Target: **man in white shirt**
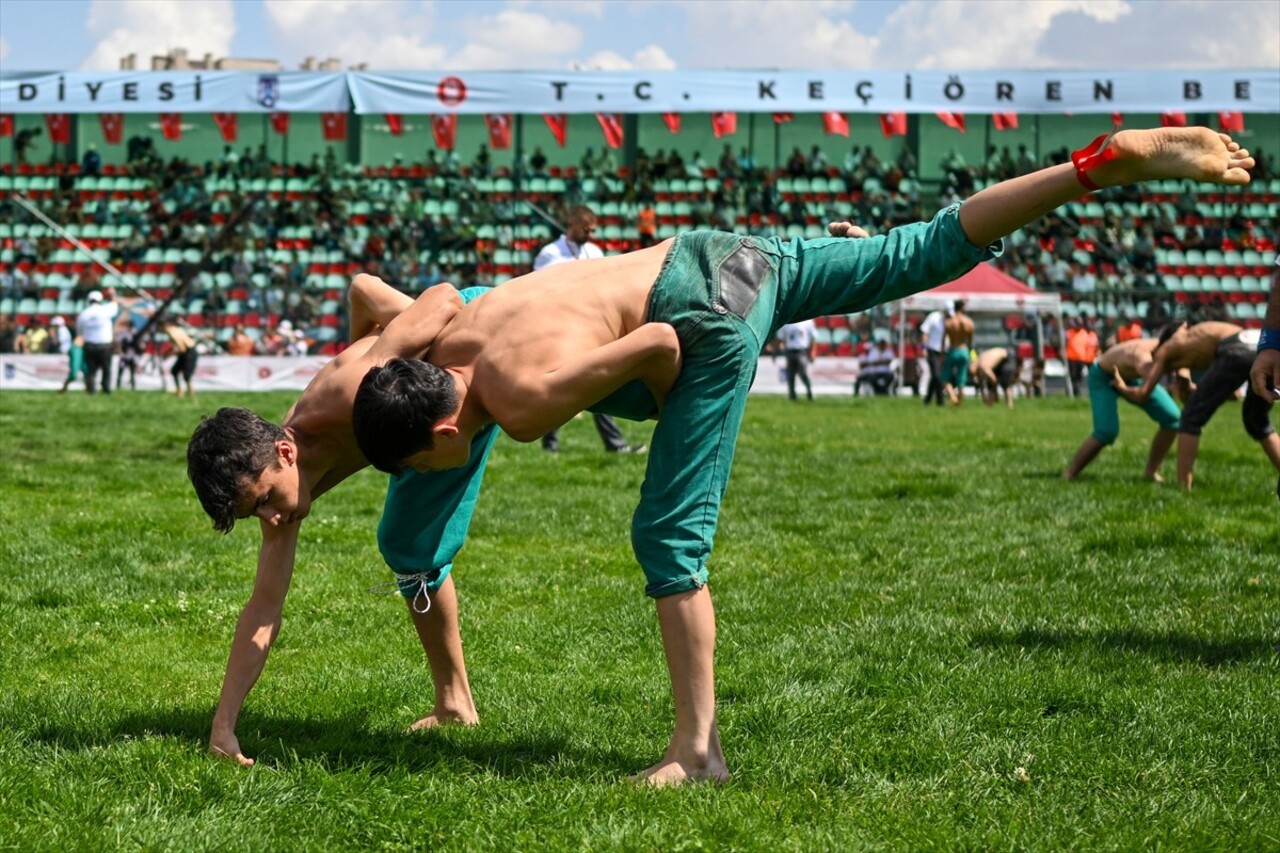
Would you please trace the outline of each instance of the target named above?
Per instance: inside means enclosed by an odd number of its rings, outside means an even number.
[[[813,394],[807,366],[813,355],[816,323],[810,319],[784,325],[779,329],[778,336],[783,342],[785,354],[785,373],[789,399],[793,401],[797,401],[796,386],[796,378],[799,377],[805,386],[808,400],[813,401]]]
[[[603,258],[604,254],[600,247],[591,241],[596,225],[596,216],[588,206],[578,206],[571,209],[568,215],[565,232],[559,239],[543,247],[535,258],[533,268],[535,272],[550,266],[571,261]],[[593,419],[607,452],[626,453],[645,453],[647,445],[632,445],[626,442],[616,422],[610,416],[603,414],[593,414]],[[553,430],[542,438],[542,446],[545,451],[556,454],[559,450],[558,430]]]
[[[927,314],[920,327],[920,332],[926,352],[926,359],[929,370],[929,379],[924,401],[926,407],[933,401],[939,406],[944,405],[943,383],[942,378],[944,353],[943,349],[945,316],[943,310],[936,310]]]
[[[104,394],[111,393],[112,359],[115,321],[119,311],[114,292],[110,287],[104,292],[96,290],[90,292],[87,297],[88,304],[76,320],[77,335],[83,340],[85,367],[84,377],[87,392],[93,395],[96,391],[96,373],[102,372],[102,389]]]

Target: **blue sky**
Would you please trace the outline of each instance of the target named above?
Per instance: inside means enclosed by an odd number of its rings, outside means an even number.
[[[277,0],[0,0],[0,68],[7,70],[114,70],[121,56],[134,51],[145,68],[152,54],[183,46],[193,55],[275,58],[294,69],[308,56],[339,58],[345,67],[365,62],[373,69],[645,68],[659,70],[726,68],[989,68],[1280,67],[1280,4],[1275,0],[690,0]]]

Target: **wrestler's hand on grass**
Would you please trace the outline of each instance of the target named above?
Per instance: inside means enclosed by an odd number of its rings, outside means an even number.
[[[870,237],[869,232],[857,225],[849,221],[842,221],[828,223],[828,233],[833,237],[844,237],[855,238]]]
[[[254,759],[245,756],[241,751],[238,741],[234,733],[211,733],[208,750],[211,755],[229,763],[234,763],[244,767],[250,767],[254,765]]]
[[[1274,350],[1264,350],[1257,355],[1250,373],[1250,385],[1255,394],[1268,401],[1274,401],[1280,399],[1280,394],[1276,393],[1276,389],[1280,389],[1280,351]]]

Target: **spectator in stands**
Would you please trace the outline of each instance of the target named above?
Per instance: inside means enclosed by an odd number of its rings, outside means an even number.
[[[534,271],[573,261],[604,258],[603,252],[598,245],[591,241],[596,227],[596,215],[589,207],[581,206],[569,211],[564,233],[555,241],[543,247],[535,258],[533,265]],[[607,453],[645,453],[647,445],[632,445],[627,442],[615,420],[607,414],[593,413],[593,421]],[[553,429],[542,437],[542,450],[555,454],[559,452],[558,430]]]
[[[1095,275],[1090,271],[1088,267],[1078,262],[1070,263],[1071,277],[1070,288],[1073,293],[1082,294],[1092,294],[1097,288],[1097,280]]]
[[[814,357],[816,344],[815,335],[816,324],[811,318],[784,325],[779,329],[777,337],[782,343],[785,361],[784,370],[789,400],[797,401],[796,382],[797,377],[803,382],[808,400],[813,401],[812,387],[807,367]]]
[[[242,356],[254,355],[256,351],[256,345],[253,338],[249,336],[243,323],[236,323],[232,334],[225,343],[225,349],[229,355]]]
[[[67,327],[65,319],[60,315],[55,315],[50,322],[50,330],[49,353],[70,354],[73,343],[73,336]]]
[[[21,336],[20,331],[15,322],[10,316],[4,315],[0,315],[0,354],[9,354],[17,352],[17,342]]]
[[[1164,374],[1178,370],[1203,371],[1183,410],[1178,435],[1178,482],[1184,490],[1192,490],[1193,474],[1202,429],[1222,404],[1233,399],[1241,384],[1248,381],[1255,354],[1254,348],[1241,339],[1242,328],[1230,323],[1207,321],[1194,324],[1172,324],[1162,331],[1153,354],[1153,365],[1140,387],[1131,388],[1118,382],[1114,384],[1119,393],[1138,405],[1144,405],[1154,396],[1159,380]],[[1280,439],[1270,421],[1272,398],[1258,395],[1250,385],[1246,392],[1242,408],[1242,417],[1246,433],[1258,443],[1275,469],[1280,472]]]
[[[100,374],[103,394],[110,394],[112,385],[112,368],[115,321],[119,313],[114,290],[108,288],[103,291],[93,291],[88,294],[86,307],[77,318],[77,336],[83,340],[85,363],[85,381],[87,393],[94,394]]]
[[[42,135],[43,131],[38,127],[28,127],[17,131],[14,137],[13,151],[17,164],[27,163],[28,152],[33,146],[36,138]]]
[[[739,176],[739,166],[737,157],[735,156],[729,143],[725,143],[720,157],[718,163],[718,173],[721,178],[733,179]]]
[[[818,144],[812,146],[808,161],[808,173],[810,177],[825,176],[828,168],[828,160],[826,154]]]
[[[16,341],[16,351],[25,354],[47,354],[52,340],[51,336],[38,317],[33,317],[29,321]]]
[[[645,248],[657,242],[657,220],[655,208],[650,204],[646,203],[639,207],[637,214],[637,231],[640,248]]]
[[[81,174],[87,176],[96,176],[100,174],[102,164],[102,160],[101,156],[98,152],[95,145],[89,144],[82,158],[81,165]]]

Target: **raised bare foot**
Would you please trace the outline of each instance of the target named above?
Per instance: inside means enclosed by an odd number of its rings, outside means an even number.
[[[433,710],[430,714],[416,721],[408,727],[407,731],[412,732],[447,725],[475,726],[479,724],[478,716],[474,711],[468,712]]]
[[[648,784],[660,787],[676,786],[691,782],[706,782],[723,783],[728,781],[730,776],[722,757],[718,756],[705,762],[684,762],[668,756],[658,763],[639,773],[628,777],[628,781]]]
[[[1163,478],[1158,472],[1149,474],[1144,473],[1144,479],[1158,484],[1164,482]]]
[[[1248,170],[1254,166],[1254,158],[1229,136],[1204,127],[1121,130],[1110,139],[1106,148],[1115,153],[1113,158],[1088,170],[1087,175],[1100,187],[1123,185],[1152,180],[1187,179],[1211,183],[1242,185],[1250,181]]]

